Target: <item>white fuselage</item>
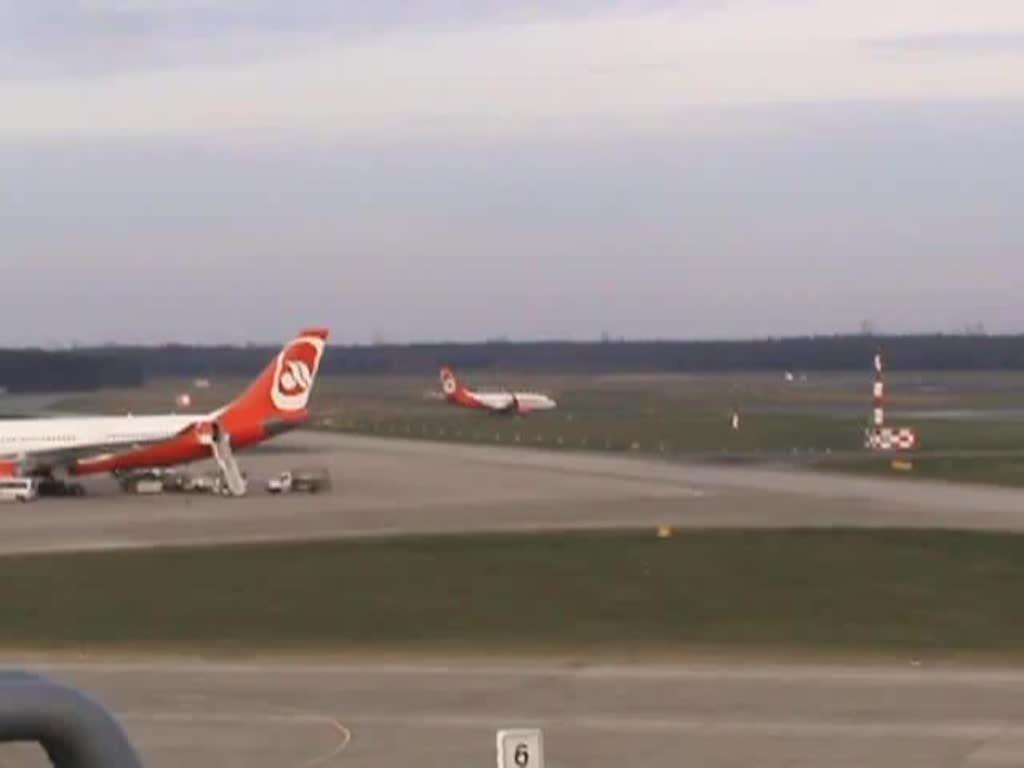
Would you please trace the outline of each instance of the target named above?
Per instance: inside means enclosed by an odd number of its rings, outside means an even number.
[[[483,406],[496,410],[506,410],[518,403],[518,407],[522,410],[531,411],[552,409],[556,407],[555,401],[550,397],[541,393],[523,392],[470,392],[471,396],[476,398]]]
[[[98,452],[109,446],[130,445],[134,443],[146,443],[171,438],[197,421],[197,415],[159,415],[153,416],[82,417],[0,420],[0,456],[14,456],[72,449],[80,449],[96,446]]]

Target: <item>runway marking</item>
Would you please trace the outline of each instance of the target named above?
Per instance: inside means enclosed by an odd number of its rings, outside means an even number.
[[[379,526],[362,530],[326,528],[322,531],[303,532],[298,534],[280,533],[214,533],[199,537],[183,534],[176,534],[160,538],[128,540],[65,542],[50,544],[31,544],[0,547],[0,558],[29,555],[143,551],[186,548],[195,549],[210,549],[243,545],[266,544],[306,544],[326,542],[346,542],[401,537],[413,538],[446,536],[453,533],[483,536],[516,533],[556,535],[560,533],[576,532],[632,530],[650,528],[656,524],[647,519],[599,520],[595,518],[591,521],[565,522],[555,519],[523,520],[513,523],[500,523],[481,527],[464,525],[456,521],[450,523],[431,526],[399,525]],[[651,514],[651,518],[664,517]]]
[[[952,738],[989,740],[1015,727],[1013,723],[998,721],[939,721],[911,723],[895,723],[891,721],[818,721],[733,719],[729,720],[713,719],[709,716],[697,718],[693,717],[632,719],[627,715],[620,717],[610,715],[575,717],[530,715],[521,713],[500,713],[477,715],[415,713],[407,715],[375,715],[357,716],[352,719],[362,725],[398,725],[409,727],[494,729],[507,722],[528,722],[547,729],[580,729],[621,733],[680,732],[710,734],[756,733],[789,736],[840,736],[869,738],[890,737],[924,737],[945,736]]]
[[[302,764],[301,768],[312,768],[326,763],[341,755],[352,741],[352,734],[351,730],[337,720],[331,718],[330,723],[341,735],[341,739],[335,749],[328,753],[322,756],[313,758]]]
[[[1007,723],[1003,728],[994,734],[982,735],[972,741],[964,752],[960,759],[956,764],[961,766],[965,766],[971,764],[975,757],[1008,735],[1011,730],[1011,726]],[[1007,760],[1006,764],[1011,765],[1015,765],[1019,763],[1020,754],[1015,752],[1011,756],[1012,760]]]
[[[612,715],[575,717],[530,715],[507,712],[480,715],[415,713],[404,715],[371,714],[353,717],[354,721],[362,725],[400,726],[404,728],[441,728],[491,731],[508,722],[529,722],[550,730],[586,730],[619,733],[681,733],[707,735],[761,734],[788,737],[837,736],[873,739],[886,737],[963,739],[975,742],[975,747],[986,745],[1023,727],[1011,721],[938,720],[929,722],[895,723],[891,721],[810,721],[755,719],[738,719],[713,720],[708,717],[669,717],[636,719]],[[279,715],[255,713],[214,714],[129,712],[118,715],[121,719],[173,724],[210,723],[251,724],[255,722],[328,725],[339,734],[338,743],[328,752],[313,757],[300,764],[296,768],[314,768],[325,765],[338,758],[352,742],[352,730],[335,718],[312,714]]]
[[[198,722],[236,724],[250,725],[257,722],[293,725],[298,724],[328,725],[340,736],[338,743],[327,753],[310,758],[300,764],[297,768],[312,768],[326,764],[341,755],[352,741],[352,731],[337,719],[326,715],[299,713],[283,714],[261,713],[211,713],[127,712],[117,714],[119,719],[176,724],[189,724]]]
[[[81,660],[40,658],[27,655],[8,659],[8,665],[17,664],[54,672],[75,672],[100,675],[133,674],[202,674],[267,675],[270,661],[289,675],[349,674],[398,676],[521,677],[563,677],[584,680],[661,680],[800,682],[871,684],[899,684],[911,686],[927,686],[935,684],[994,685],[1002,688],[1024,686],[1024,669],[997,666],[963,669],[911,665],[871,666],[770,662],[748,667],[743,662],[655,664],[634,667],[627,664],[578,664],[572,659],[493,661],[477,663],[472,660],[458,659],[450,660],[425,658],[422,663],[378,661],[367,659],[310,661],[271,657],[225,662],[214,659],[169,658],[151,660],[108,660],[102,654]]]

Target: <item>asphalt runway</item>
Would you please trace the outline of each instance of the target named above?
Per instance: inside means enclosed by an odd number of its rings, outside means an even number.
[[[134,496],[121,493],[110,479],[91,479],[87,498],[43,499],[29,505],[9,504],[0,507],[0,553],[141,547],[165,545],[438,532],[561,529],[669,524],[676,526],[892,526],[1024,530],[1024,491],[928,482],[826,475],[807,471],[687,464],[630,457],[380,439],[313,433],[298,433],[281,437],[269,449],[241,454],[242,463],[252,478],[253,492],[244,499],[191,495]],[[262,492],[262,480],[283,469],[312,462],[330,468],[334,488],[326,494],[277,497]]]
[[[334,765],[367,768],[482,766],[495,765],[495,731],[508,726],[542,727],[548,766],[676,768],[681,765],[750,767],[857,766],[908,768],[915,766],[1007,766],[1024,764],[1024,672],[1015,669],[941,668],[895,664],[885,666],[716,662],[620,666],[459,660],[412,663],[352,660],[345,662],[293,662],[259,659],[225,662],[176,659],[28,662],[35,669],[88,690],[116,712],[149,766],[156,768],[244,766],[248,768],[293,768]],[[0,748],[0,766],[30,766],[24,750]]]

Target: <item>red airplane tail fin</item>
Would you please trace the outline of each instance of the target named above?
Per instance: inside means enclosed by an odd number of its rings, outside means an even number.
[[[232,434],[257,429],[274,430],[276,424],[285,427],[304,421],[308,414],[307,407],[329,333],[326,328],[310,328],[302,331],[283,348],[245,392],[219,413],[219,420]]]

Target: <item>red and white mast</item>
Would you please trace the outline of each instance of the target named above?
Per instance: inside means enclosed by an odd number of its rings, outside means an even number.
[[[917,447],[917,436],[915,430],[910,427],[887,427],[885,417],[885,389],[884,362],[882,352],[878,351],[874,357],[874,363],[875,375],[872,393],[872,427],[866,430],[866,438],[865,447],[871,450],[882,451],[896,451],[911,450]]]
[[[883,427],[885,423],[884,404],[885,393],[884,380],[884,370],[882,353],[880,351],[875,354],[874,358],[875,378],[873,388],[873,426],[877,430]]]

